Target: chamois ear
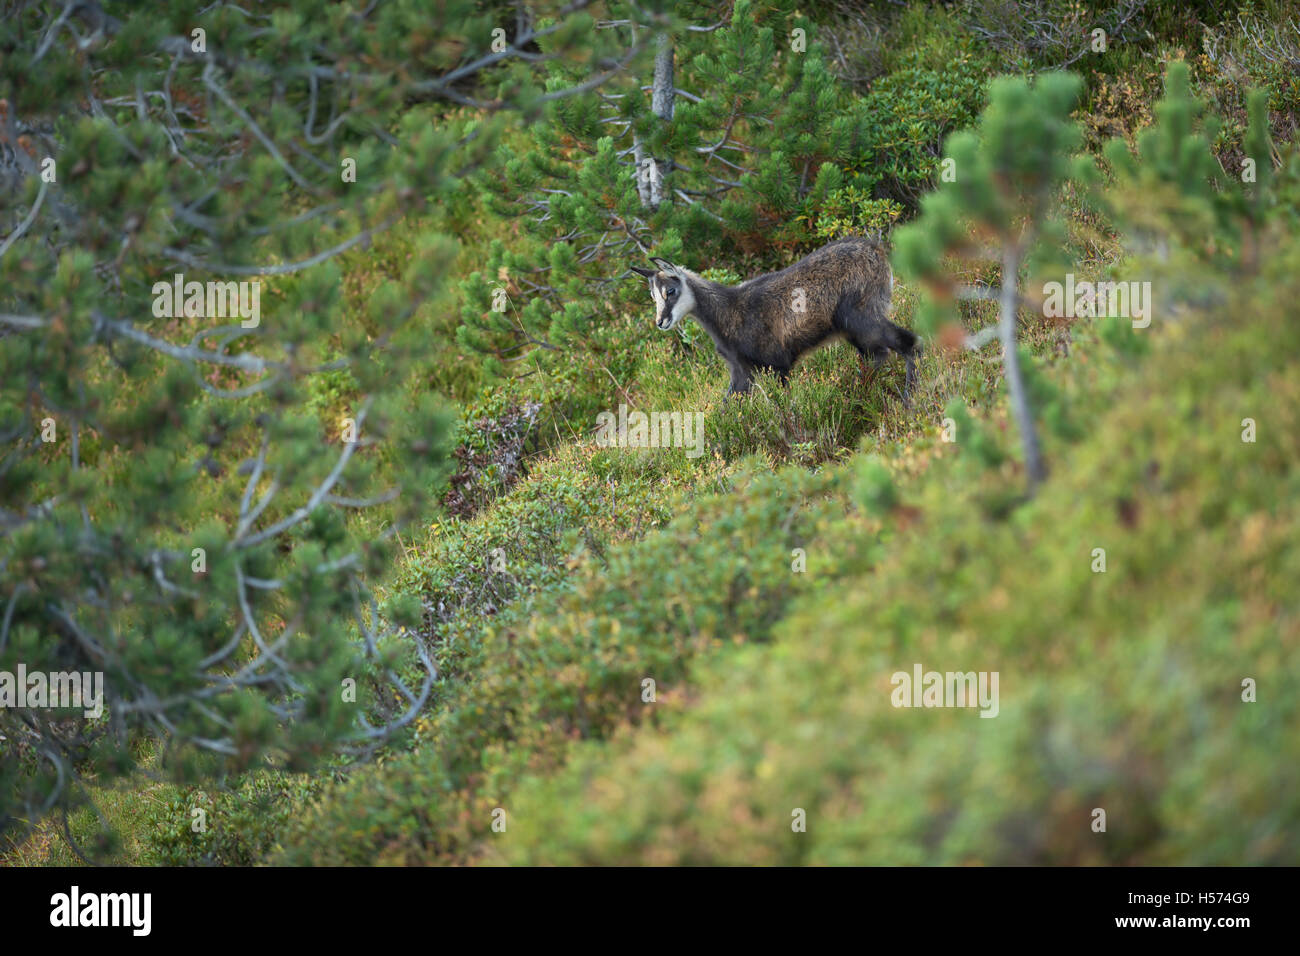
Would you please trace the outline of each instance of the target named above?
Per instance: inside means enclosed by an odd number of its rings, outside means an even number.
[[[635,266],[631,266],[632,271],[644,277],[652,277],[657,273],[652,269],[647,269]]]
[[[662,258],[651,257],[650,261],[658,266],[661,270],[670,274],[677,274],[678,271],[676,266],[667,260]]]

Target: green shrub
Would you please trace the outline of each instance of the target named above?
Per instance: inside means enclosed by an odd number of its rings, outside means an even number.
[[[1300,608],[1293,585],[1300,562],[1300,328],[1288,316],[1299,287],[1300,246],[1293,239],[1253,285],[1221,273],[1234,288],[1223,311],[1186,312],[1177,326],[1167,326],[1142,364],[1081,332],[1074,360],[1052,371],[1075,414],[1090,422],[1086,438],[1053,448],[1058,465],[1036,499],[991,516],[971,500],[1002,480],[948,467],[946,454],[914,480],[899,477],[902,498],[916,511],[881,552],[844,553],[845,569],[774,628],[775,643],[761,655],[724,654],[694,669],[692,698],[659,730],[649,727],[617,740],[576,744],[563,771],[531,780],[510,800],[511,829],[486,843],[491,859],[519,863],[796,864],[1277,864],[1300,860],[1300,739],[1293,733],[1300,697]],[[919,662],[928,670],[1000,672],[1000,714],[986,721],[967,709],[904,709],[891,706],[891,674]],[[1243,417],[1261,428],[1255,443],[1241,440]],[[1259,682],[1258,703],[1243,702],[1245,678]],[[1107,812],[1107,832],[1092,831],[1095,807]],[[791,831],[796,810],[806,812],[806,833]],[[1106,573],[1096,573],[1096,548],[1106,549]]]
[[[944,140],[952,132],[972,126],[984,103],[984,88],[988,74],[979,63],[962,60],[943,68],[906,67],[879,79],[868,94],[854,102],[850,115],[854,120],[855,137],[840,141],[837,158],[848,172],[856,175],[850,184],[878,199],[891,200],[915,213],[921,196],[937,181]],[[889,207],[883,207],[874,214],[888,216]]]
[[[827,496],[833,478],[792,469],[769,475],[761,462],[751,461],[739,471],[729,492],[702,497],[658,533],[580,563],[572,587],[545,598],[484,635],[473,657],[470,679],[456,685],[420,723],[418,749],[361,771],[328,791],[313,810],[294,818],[284,836],[279,862],[324,864],[452,862],[475,858],[479,841],[492,834],[493,811],[504,804],[523,775],[557,766],[570,740],[600,738],[652,716],[655,705],[643,699],[647,679],[655,681],[657,699],[678,699],[690,691],[681,682],[690,659],[703,653],[760,642],[813,574],[794,571],[794,549],[808,545],[815,528],[844,506]],[[827,567],[828,555],[810,556],[813,567]]]
[[[183,788],[147,804],[147,812],[138,824],[148,835],[148,843],[138,862],[145,865],[177,866],[192,865],[222,865],[245,866],[259,863],[272,848],[277,836],[295,813],[324,787],[322,778],[263,771],[238,782],[228,789]]]
[[[814,234],[820,239],[833,240],[852,235],[885,235],[904,212],[903,206],[891,199],[873,199],[863,190],[855,186],[847,186],[831,192],[820,206],[814,228]]]

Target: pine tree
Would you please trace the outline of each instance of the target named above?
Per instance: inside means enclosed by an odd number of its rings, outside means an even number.
[[[1070,116],[1081,86],[1077,76],[1047,72],[1032,84],[1019,77],[1001,77],[990,84],[989,100],[975,131],[956,133],[947,142],[947,170],[937,190],[923,199],[919,219],[894,233],[895,260],[901,274],[923,278],[931,293],[922,309],[923,324],[932,326],[942,299],[956,297],[995,299],[1000,307],[996,334],[1002,348],[1005,378],[1020,435],[1030,493],[1047,475],[1017,341],[1018,313],[1023,300],[1018,286],[1021,269],[1036,255],[1058,249],[1064,236],[1063,214],[1058,201],[1062,184],[1079,168],[1073,156],[1082,143],[1082,133]],[[952,280],[951,262],[997,263],[1001,270],[1001,288],[961,288]],[[988,334],[972,337],[968,344],[978,348],[990,340]]]
[[[177,1],[165,4],[3,2],[0,14],[0,564],[0,832],[80,799],[83,772],[105,781],[134,770],[145,739],[162,743],[162,768],[182,776],[244,770],[268,762],[300,768],[342,746],[362,753],[414,717],[437,677],[427,650],[403,635],[419,608],[378,605],[374,583],[393,553],[396,531],[417,515],[443,466],[447,417],[431,396],[409,397],[400,386],[429,350],[412,318],[444,278],[456,245],[437,234],[418,241],[404,275],[379,285],[359,318],[346,311],[338,257],[359,261],[375,236],[406,217],[428,214],[464,175],[491,160],[504,130],[616,75],[628,64],[598,42],[585,0],[549,7],[559,17],[533,18],[513,4],[443,3],[435,21],[419,5],[301,0],[250,7]],[[546,83],[538,64],[580,54],[588,72],[575,84]],[[73,708],[49,681],[48,675],[86,675],[85,699]],[[324,388],[341,392],[341,414],[322,417],[313,404]],[[478,111],[472,120],[449,115],[465,105]],[[102,678],[102,708],[90,702]]]
[[[734,260],[736,248],[800,247],[814,238],[809,224],[830,183],[843,182],[834,155],[852,156],[870,117],[844,112],[845,95],[828,70],[811,24],[797,16],[793,3],[738,0],[727,23],[710,23],[711,4],[677,4],[670,21],[641,22],[633,5],[610,5],[620,13],[601,24],[629,49],[653,36],[657,57],[643,61],[640,75],[552,105],[527,154],[510,157],[483,183],[497,215],[521,222],[524,241],[497,245],[485,267],[462,283],[462,344],[489,356],[489,368],[500,374],[525,361],[531,369],[578,349],[590,348],[611,313],[644,309],[644,285],[628,282],[629,266],[653,254],[704,269],[715,259]],[[574,77],[557,63],[552,83],[572,82]],[[674,97],[666,95],[670,73]]]
[[[1256,89],[1247,96],[1249,124],[1242,145],[1241,169],[1228,170],[1216,159],[1212,146],[1220,131],[1220,122],[1192,92],[1190,70],[1186,62],[1172,61],[1167,68],[1164,95],[1155,108],[1155,121],[1138,135],[1134,150],[1121,138],[1106,144],[1105,155],[1115,175],[1115,182],[1098,197],[1110,217],[1132,234],[1135,251],[1153,248],[1166,259],[1172,242],[1184,247],[1202,261],[1221,254],[1226,246],[1249,269],[1258,261],[1257,235],[1266,216],[1274,167],[1266,94]]]

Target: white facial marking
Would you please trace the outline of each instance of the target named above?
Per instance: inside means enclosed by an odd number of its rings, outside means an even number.
[[[661,330],[666,328],[663,324],[666,307],[666,298],[659,284],[659,279],[657,276],[651,279],[650,287],[652,298],[655,304],[655,320],[656,324]]]
[[[679,291],[672,312],[672,321],[669,328],[675,326],[682,318],[693,310],[696,303],[689,284],[683,279],[679,284]]]

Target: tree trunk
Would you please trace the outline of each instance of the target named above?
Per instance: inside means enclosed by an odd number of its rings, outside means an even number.
[[[674,52],[670,37],[667,33],[660,33],[656,39],[657,49],[655,60],[654,78],[652,90],[652,110],[657,117],[665,122],[673,120],[675,95]]]
[[[1003,349],[1003,363],[1013,410],[1021,436],[1030,494],[1033,494],[1046,475],[1037,437],[1036,428],[1021,372],[1016,342],[1019,250],[1010,246],[1004,255],[1000,302],[999,335]]]
[[[674,49],[668,33],[660,33],[655,40],[657,47],[652,88],[652,112],[661,122],[668,123],[673,119],[675,95]],[[643,205],[656,209],[663,200],[666,192],[665,183],[669,161],[646,157],[641,143],[634,138],[634,156],[638,165],[638,187]]]
[[[651,204],[651,181],[657,177],[658,173],[657,168],[647,162],[646,152],[640,137],[634,133],[633,147],[634,167],[634,173],[639,200],[643,208],[649,208]]]

